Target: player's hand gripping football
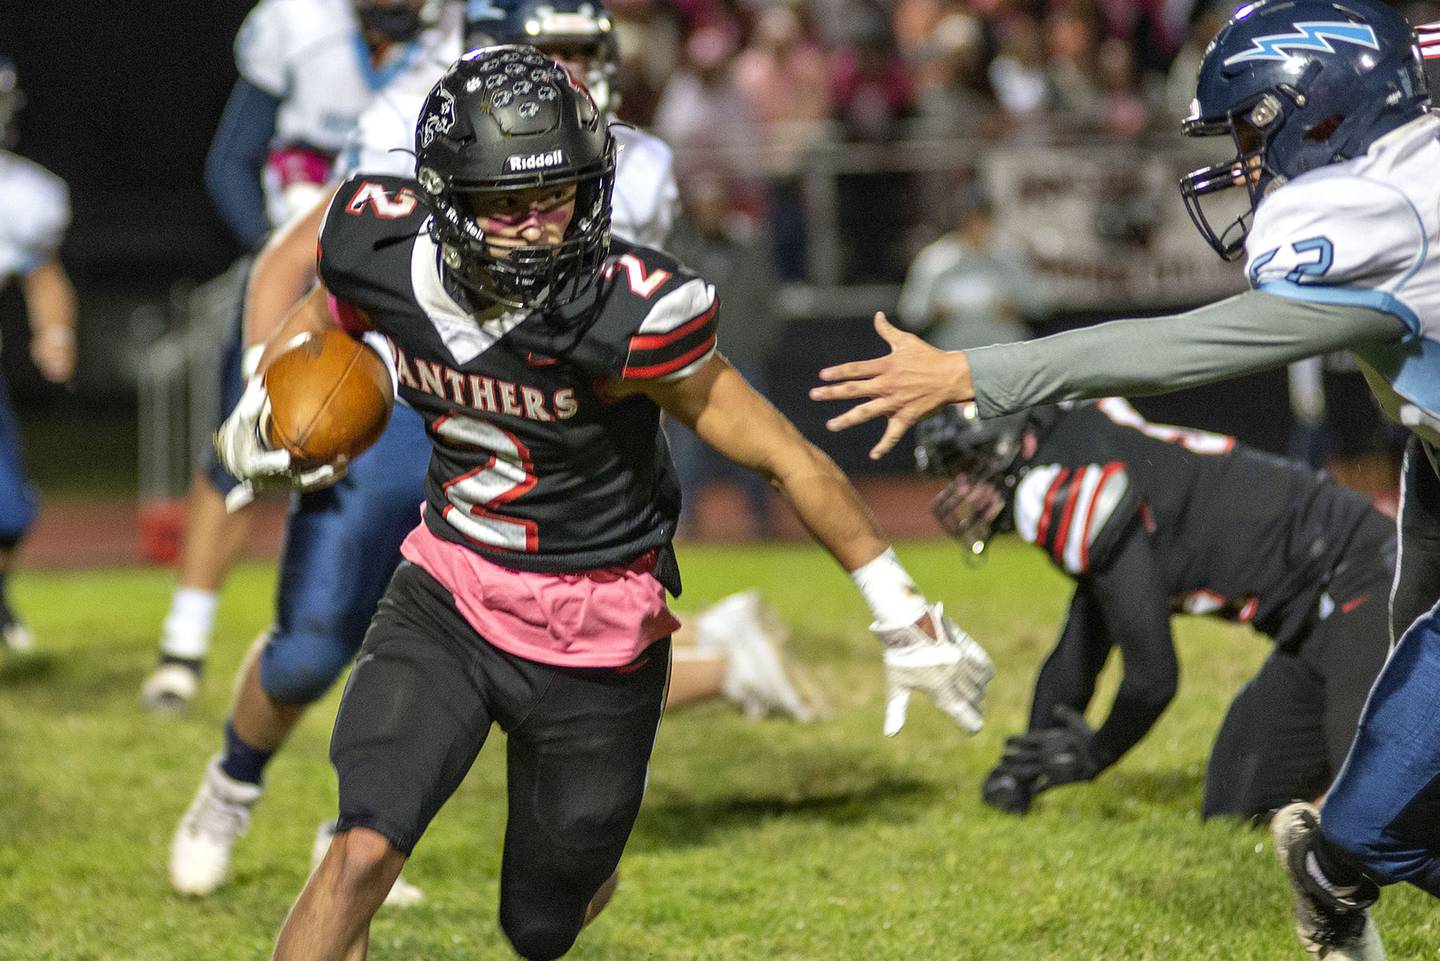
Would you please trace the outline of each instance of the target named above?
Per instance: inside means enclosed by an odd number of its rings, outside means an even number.
[[[271,448],[265,439],[270,410],[270,401],[261,378],[252,377],[237,406],[221,425],[215,437],[215,445],[220,462],[240,483],[225,499],[232,512],[250,502],[258,491],[290,488],[309,491],[332,485],[344,476],[347,468],[345,461],[297,470],[288,451]]]
[[[905,725],[911,692],[923,692],[967,733],[974,734],[983,726],[982,715],[985,687],[994,675],[994,667],[988,655],[976,641],[944,614],[942,605],[938,603],[930,608],[918,623],[901,628],[874,632],[882,643],[887,689],[884,734],[894,737]],[[930,622],[934,638],[921,627],[926,619]]]

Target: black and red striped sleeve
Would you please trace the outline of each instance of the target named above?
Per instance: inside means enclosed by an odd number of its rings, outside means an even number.
[[[650,380],[678,380],[690,375],[713,356],[717,348],[719,303],[713,285],[698,277],[690,277],[658,298],[628,340],[621,377],[625,379]]]
[[[1017,487],[1014,502],[1015,527],[1023,538],[1046,551],[1057,565],[1072,575],[1082,575],[1104,564],[1139,509],[1139,497],[1122,461],[1072,466],[1052,464],[1034,466]]]

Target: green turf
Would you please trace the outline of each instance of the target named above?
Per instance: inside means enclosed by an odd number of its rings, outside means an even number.
[[[1227,699],[1263,656],[1266,646],[1241,631],[1189,620],[1179,629],[1184,677],[1178,701],[1139,749],[1097,783],[1054,791],[1023,821],[993,813],[978,802],[978,783],[1024,715],[1030,681],[1065,606],[1065,584],[1032,550],[1001,542],[981,571],[966,570],[948,545],[920,544],[901,548],[921,584],[991,648],[999,667],[984,733],[968,740],[919,699],[900,738],[881,737],[881,675],[860,601],[821,553],[808,547],[684,548],[688,608],[756,584],[794,627],[796,652],[812,665],[837,708],[835,719],[813,726],[748,721],[719,703],[672,715],[662,727],[647,800],[625,861],[620,895],[572,953],[579,959],[1026,961],[1091,959],[1252,961],[1300,957],[1287,925],[1287,897],[1265,834],[1197,817],[1206,749]],[[177,722],[143,715],[136,696],[168,598],[170,576],[148,571],[23,576],[14,589],[46,652],[0,668],[0,960],[262,959],[304,878],[315,824],[331,813],[334,791],[325,752],[334,696],[316,709],[270,772],[267,796],[237,854],[234,884],[204,903],[171,895],[164,870],[168,838],[219,738],[232,673],[250,639],[264,625],[274,576],[255,566],[236,575],[223,600],[221,631],[205,696],[194,716]],[[407,873],[428,895],[423,907],[381,912],[374,929],[372,959],[510,959],[495,921],[504,773],[498,735],[417,850]],[[1431,903],[1410,891],[1392,891],[1378,912],[1394,959],[1431,957],[1440,931]]]

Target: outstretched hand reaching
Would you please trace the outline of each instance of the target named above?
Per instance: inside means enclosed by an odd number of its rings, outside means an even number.
[[[943,405],[972,400],[969,362],[963,352],[946,352],[930,346],[921,339],[890,324],[882,312],[875,313],[875,330],[890,346],[890,354],[869,360],[846,363],[820,370],[820,380],[831,383],[810,390],[812,400],[868,399],[826,423],[835,432],[884,415],[887,420],[886,431],[870,453],[871,459],[879,459],[893,447],[911,426]]]

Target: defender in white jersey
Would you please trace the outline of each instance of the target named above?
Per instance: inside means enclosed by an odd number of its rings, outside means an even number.
[[[75,293],[57,255],[70,219],[68,192],[63,180],[42,167],[2,148],[12,142],[12,122],[21,102],[16,69],[8,59],[0,58],[0,208],[6,215],[0,222],[0,288],[16,277],[24,294],[31,333],[30,356],[44,378],[53,382],[69,381],[75,368]],[[19,653],[34,648],[33,635],[11,610],[6,589],[16,549],[35,518],[39,499],[26,480],[21,456],[19,426],[4,385],[0,380],[0,646]]]
[[[458,33],[459,7],[436,0],[262,0],[251,11],[237,37],[234,51],[240,76],[232,92],[206,164],[206,182],[214,204],[242,247],[251,251],[270,231],[322,194],[337,155],[367,103],[416,64],[427,62]],[[200,671],[209,646],[219,589],[249,535],[248,514],[226,515],[225,501],[237,484],[211,457],[192,478],[178,579],[160,641],[160,663],[142,685],[142,703],[149,709],[174,712],[186,709],[198,692]],[[244,377],[237,292],[235,329],[221,359],[220,410],[227,410],[238,400]]]
[[[415,65],[429,61],[458,31],[458,10],[437,0],[261,0],[247,17],[235,41],[235,61],[240,74],[207,163],[207,180],[218,207],[244,248],[253,249],[268,230],[306,208],[330,178],[334,161],[370,101]]]
[[[1239,9],[1208,48],[1200,66],[1195,107],[1183,126],[1187,135],[1231,137],[1234,156],[1184,177],[1181,192],[1202,235],[1227,260],[1247,255],[1251,292],[1178,316],[1115,322],[1036,341],[951,353],[935,351],[877,317],[876,326],[892,347],[890,356],[826,369],[814,399],[870,398],[830,422],[834,430],[883,415],[889,422],[874,455],[887,451],[914,422],[944,404],[974,401],[972,409],[985,418],[1058,400],[1171,390],[1264,369],[1333,350],[1348,349],[1359,358],[1386,412],[1414,430],[1402,479],[1399,562],[1391,595],[1391,632],[1400,635],[1369,699],[1345,767],[1319,812],[1309,803],[1290,804],[1271,820],[1278,854],[1290,877],[1299,939],[1312,956],[1333,961],[1375,961],[1385,954],[1368,910],[1382,884],[1406,881],[1440,897],[1440,681],[1440,267],[1440,120],[1433,115],[1415,32],[1395,10],[1374,0],[1263,0]],[[1212,225],[1214,200],[1232,196],[1242,186],[1250,202],[1221,230]]]

